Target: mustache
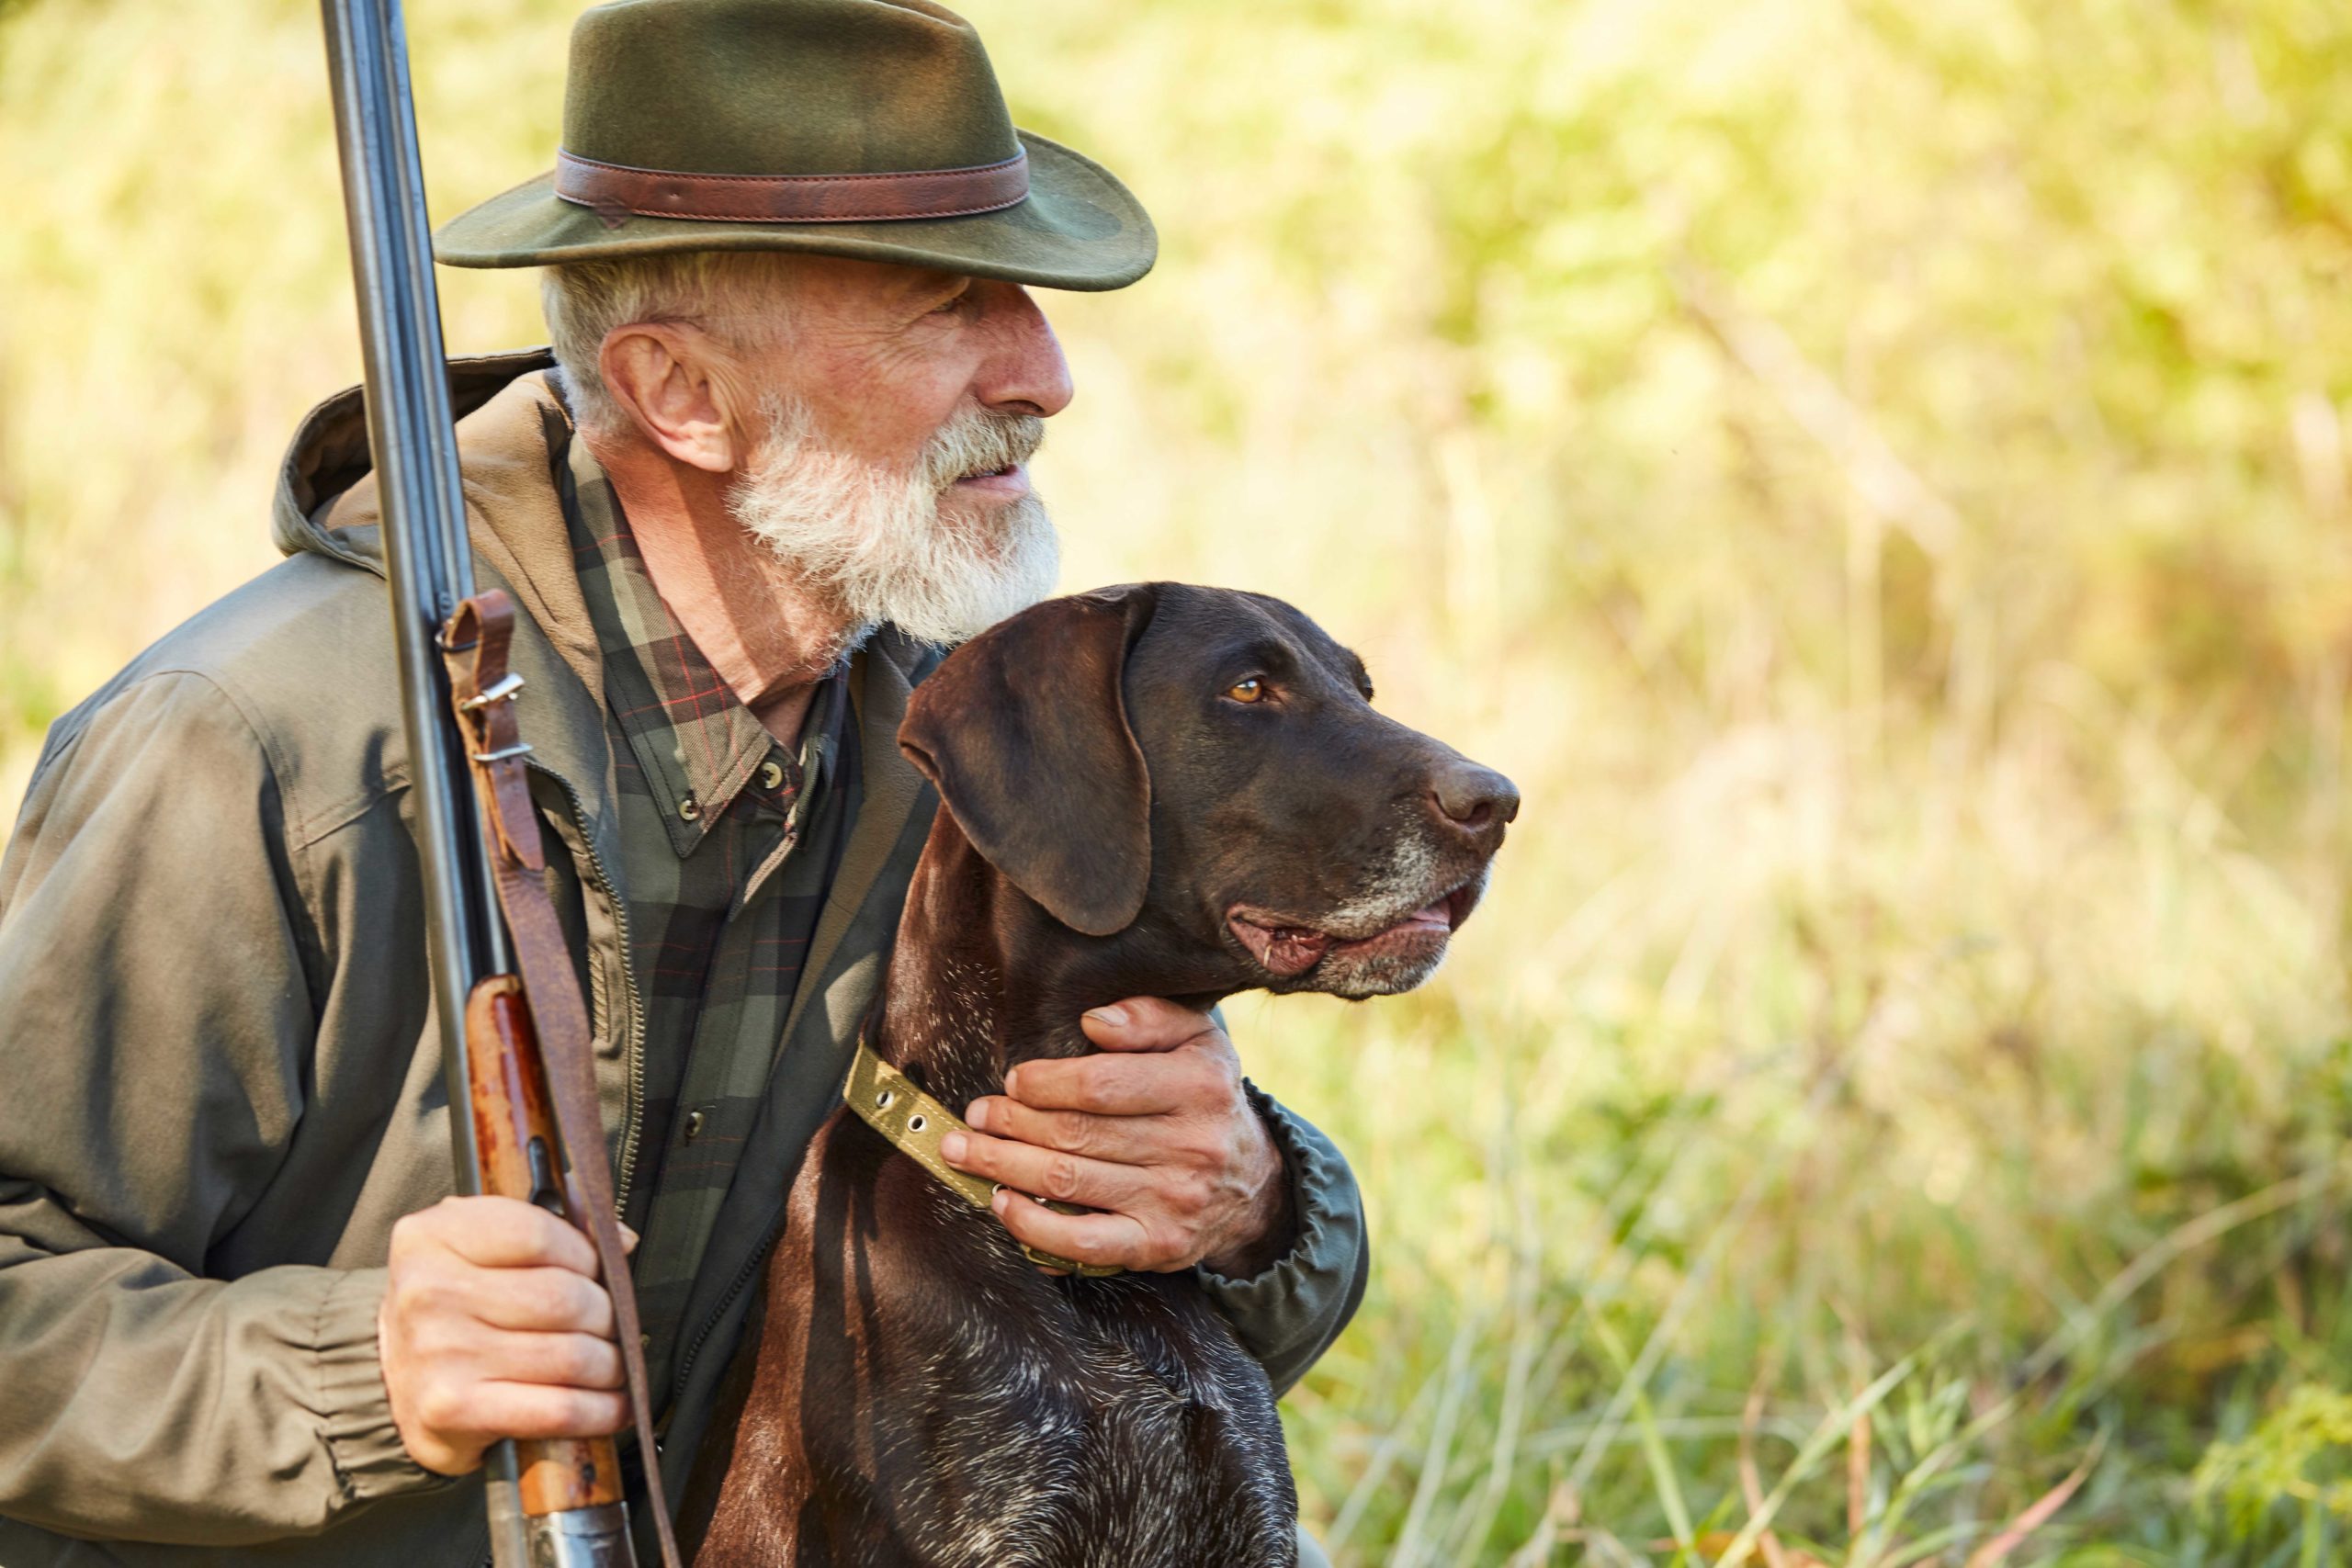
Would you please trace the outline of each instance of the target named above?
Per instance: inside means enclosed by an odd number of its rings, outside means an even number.
[[[920,478],[937,491],[967,477],[998,471],[1027,462],[1042,446],[1046,423],[1041,416],[973,407],[960,412],[927,443],[916,464]]]

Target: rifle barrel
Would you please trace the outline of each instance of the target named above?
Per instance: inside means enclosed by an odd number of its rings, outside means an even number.
[[[449,613],[473,592],[445,357],[397,0],[322,0],[363,352],[368,427],[379,493],[402,713],[422,843],[434,1000],[453,1105],[462,1103],[466,1002],[475,980],[502,967],[491,961],[503,936],[485,888],[460,869],[481,863],[469,777],[451,734],[447,690],[435,637]],[[460,1190],[479,1191],[479,1161],[465,1118],[453,1115]]]
[[[447,1090],[457,1190],[469,1196],[483,1190],[473,1118],[467,1112],[470,1077],[465,1024],[468,999],[478,979],[510,968],[464,758],[451,733],[449,696],[435,635],[458,604],[473,594],[473,578],[401,10],[398,0],[321,0],[360,328],[368,434],[380,498],[381,528],[425,900],[430,984]],[[502,1441],[486,1459],[492,1556],[501,1568],[527,1562],[514,1444]]]

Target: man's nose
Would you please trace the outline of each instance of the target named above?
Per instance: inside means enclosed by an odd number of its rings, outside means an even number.
[[[1430,795],[1440,819],[1472,839],[1498,838],[1504,826],[1516,818],[1521,797],[1515,785],[1501,773],[1459,758],[1441,762],[1431,779]]]
[[[1017,285],[992,281],[975,286],[989,289],[989,314],[997,342],[980,370],[975,392],[982,405],[1001,411],[1051,417],[1068,405],[1074,394],[1069,368],[1048,321],[1027,290]]]

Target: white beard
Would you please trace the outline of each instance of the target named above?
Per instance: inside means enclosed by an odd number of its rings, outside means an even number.
[[[1033,492],[1015,502],[982,508],[944,508],[946,488],[966,475],[1026,461],[1042,440],[1042,419],[969,408],[961,412],[931,440],[908,471],[883,468],[831,452],[816,440],[806,407],[773,393],[761,405],[763,438],[727,496],[730,513],[807,588],[839,612],[842,624],[836,659],[847,656],[880,624],[893,624],[918,641],[959,644],[1050,593],[1058,571],[1058,537],[1045,505]]]

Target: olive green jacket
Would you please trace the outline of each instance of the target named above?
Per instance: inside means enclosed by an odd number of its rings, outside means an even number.
[[[307,417],[288,457],[275,514],[285,561],[172,632],[53,728],[0,872],[0,1564],[290,1562],[413,1568],[480,1562],[487,1551],[480,1482],[433,1478],[408,1460],[390,1422],[374,1327],[391,1224],[452,1190],[447,1111],[424,973],[422,902],[358,395],[346,391]],[[466,494],[482,582],[506,587],[527,615],[514,646],[541,813],[568,849],[559,891],[591,999],[604,1118],[616,1169],[630,1168],[642,1016],[620,934],[614,787],[596,650],[548,462],[563,412],[532,353],[454,366]],[[674,1495],[704,1430],[807,1139],[831,1109],[936,800],[894,744],[907,694],[937,656],[886,632],[853,666],[865,798],[814,940],[764,1110],[689,1299],[661,1459]],[[1271,1106],[1303,1223],[1293,1254],[1254,1280],[1204,1282],[1281,1389],[1342,1328],[1363,1290],[1363,1214],[1343,1161],[1313,1129]]]

